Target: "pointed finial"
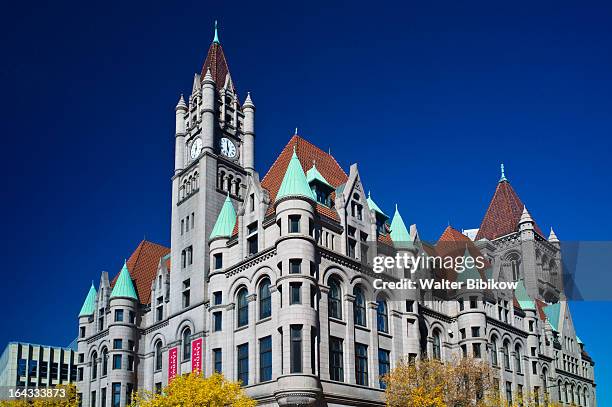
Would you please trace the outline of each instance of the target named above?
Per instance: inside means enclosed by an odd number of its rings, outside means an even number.
[[[186,101],[185,103],[184,95],[181,93],[179,100],[175,108],[175,110],[186,110],[187,108]]]
[[[295,130],[294,135],[298,135],[298,127],[296,127]]]
[[[368,190],[368,198],[371,199],[371,192],[372,191]]]
[[[527,210],[525,205],[521,217],[519,221],[519,224],[526,223],[533,223],[533,220],[531,216]]]
[[[505,175],[505,168],[503,163],[502,162],[500,167],[501,169],[501,176],[499,182],[507,181],[507,179]]]
[[[398,205],[396,202],[395,207],[395,212],[398,212]]]
[[[213,43],[217,43],[218,44],[220,43],[218,35],[218,25],[217,20],[215,20],[214,31],[214,36]]]
[[[558,243],[559,241],[559,240],[556,235],[552,227],[551,226],[550,233],[550,234],[548,238],[548,241],[552,243]]]
[[[293,154],[296,155],[296,150],[297,144],[294,144],[293,149]]]

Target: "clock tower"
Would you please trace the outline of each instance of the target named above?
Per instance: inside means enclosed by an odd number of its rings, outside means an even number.
[[[248,93],[241,104],[224,52],[220,43],[215,22],[215,33],[201,71],[195,74],[191,94],[187,100],[182,95],[176,107],[175,158],[175,168],[172,184],[171,269],[170,278],[172,286],[190,289],[190,302],[195,305],[207,300],[205,285],[210,262],[209,257],[208,239],[225,199],[229,196],[235,208],[239,207],[244,198],[248,178],[254,174],[254,123],[255,107]],[[184,312],[185,306],[180,295],[160,301],[170,302],[166,308],[170,316]],[[204,332],[204,316],[201,312],[192,316],[195,332]]]

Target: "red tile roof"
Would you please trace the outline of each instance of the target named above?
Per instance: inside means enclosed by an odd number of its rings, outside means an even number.
[[[476,237],[477,240],[484,238],[491,240],[514,232],[518,230],[518,224],[524,208],[524,205],[508,181],[500,181],[498,185],[483,219]],[[535,227],[536,232],[543,236],[542,232],[536,223]]]
[[[151,285],[156,275],[160,259],[170,253],[170,249],[155,243],[143,240],[133,252],[127,261],[128,270],[131,276],[138,294],[139,301],[145,305],[150,303]],[[111,287],[113,287],[119,274],[118,272],[111,282]]]
[[[491,267],[490,262],[485,258],[480,251],[474,244],[472,240],[457,230],[450,226],[448,226],[438,240],[433,251],[435,256],[439,256],[443,258],[448,256],[455,258],[464,256],[466,248],[472,257],[475,258],[479,257],[484,258],[484,268],[477,269],[482,279],[486,279],[484,273],[486,268]],[[445,269],[444,273],[447,279],[453,280],[456,278],[457,274],[454,269]]]
[[[202,80],[205,76],[207,69],[210,68],[212,76],[218,89],[222,89],[225,83],[226,76],[229,72],[229,68],[221,45],[214,41],[210,46],[204,63],[202,69],[201,76]]]
[[[293,152],[294,145],[295,147],[297,156],[305,173],[311,168],[315,161],[317,169],[330,184],[335,188],[347,182],[348,176],[340,166],[334,157],[297,135],[294,135],[283,149],[262,180],[261,185],[269,192],[271,204],[268,210],[267,214],[272,214],[274,210],[273,205]],[[335,220],[339,222],[339,218],[335,209],[327,207],[318,203],[316,209],[319,214]],[[333,202],[335,199],[335,192],[332,192],[331,197]]]

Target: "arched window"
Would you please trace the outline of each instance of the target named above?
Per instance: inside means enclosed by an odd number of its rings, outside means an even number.
[[[237,294],[238,316],[238,327],[245,326],[248,324],[248,305],[247,292],[246,288],[241,288]]]
[[[441,360],[441,339],[440,330],[436,329],[433,332],[433,358],[437,360]]]
[[[517,373],[521,373],[522,372],[521,365],[521,347],[518,343],[515,347],[515,370]]]
[[[335,278],[331,278],[329,281],[329,316],[335,318],[340,319],[342,318],[341,305],[341,290],[339,281]]]
[[[271,316],[271,303],[270,284],[270,280],[266,278],[260,283],[259,290],[259,318],[261,319],[266,318]]]
[[[503,345],[502,350],[503,355],[504,359],[504,367],[509,370],[511,369],[510,360],[510,345],[508,340],[506,340]]]
[[[97,360],[98,356],[96,351],[92,355],[92,360],[91,377],[92,379],[96,379],[97,377]]]
[[[155,346],[155,371],[163,369],[162,368],[162,345],[161,341],[157,341],[157,342]]]
[[[548,370],[545,368],[543,368],[542,373],[542,378],[543,388],[545,399],[547,399],[548,389]]]
[[[182,335],[182,340],[183,352],[182,350],[183,357],[183,361],[188,360],[191,358],[191,331],[189,328],[185,328]]]
[[[558,390],[558,398],[560,402],[564,402],[565,390],[564,392],[563,386],[561,380],[559,380],[557,384]]]
[[[389,332],[388,321],[388,311],[387,302],[384,300],[377,300],[377,328],[379,332],[383,332],[387,333]]]
[[[362,290],[360,286],[355,286],[353,293],[355,297],[354,312],[354,321],[355,325],[366,326],[366,315],[365,298]]]
[[[497,340],[498,340],[496,336],[492,336],[491,341],[491,362],[493,366],[498,366],[498,353]]]
[[[104,348],[102,352],[102,376],[106,376],[108,371],[108,352],[107,348]]]

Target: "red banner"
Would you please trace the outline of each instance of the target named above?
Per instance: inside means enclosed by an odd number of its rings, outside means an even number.
[[[169,383],[175,378],[177,374],[178,364],[178,349],[179,348],[176,347],[169,349],[168,356],[169,360],[168,369],[168,383]]]
[[[191,347],[192,345],[191,357],[192,367],[192,371],[198,372],[202,372],[202,338],[199,338],[192,341]]]

